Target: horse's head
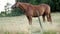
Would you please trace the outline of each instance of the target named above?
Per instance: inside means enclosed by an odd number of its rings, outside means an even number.
[[[21,2],[17,2],[11,7],[12,9],[19,8],[22,10],[26,10],[28,6],[26,5],[30,5],[29,4]]]
[[[19,2],[17,2],[13,5],[12,5],[11,9],[12,7],[12,9],[19,8]]]

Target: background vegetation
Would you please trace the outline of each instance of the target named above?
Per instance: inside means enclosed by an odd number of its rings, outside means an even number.
[[[36,5],[44,3],[50,5],[53,12],[60,11],[60,0],[15,0],[18,1],[23,2],[30,3],[34,5]]]
[[[51,12],[60,12],[60,0],[16,0],[16,2],[21,1],[19,2],[24,2],[29,3],[35,5],[42,4],[43,3],[47,4],[51,6]],[[0,16],[18,16],[24,14],[22,11],[23,10],[21,10],[17,8],[15,9],[13,10],[15,11],[10,12],[12,13],[6,14],[7,11],[1,13]],[[9,5],[8,3],[7,7]]]

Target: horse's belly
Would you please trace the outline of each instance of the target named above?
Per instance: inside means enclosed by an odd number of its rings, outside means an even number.
[[[36,14],[31,15],[34,17],[38,17],[38,14],[34,13]],[[41,16],[40,13],[39,16]]]
[[[32,16],[35,17],[39,17],[37,16]]]
[[[38,12],[34,12],[32,16],[34,17],[38,17],[38,15],[41,16],[44,14],[39,12],[37,13]]]

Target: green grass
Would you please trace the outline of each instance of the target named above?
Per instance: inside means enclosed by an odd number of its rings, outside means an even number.
[[[10,34],[8,31],[6,32],[3,33],[5,34]]]
[[[52,31],[48,31],[46,32],[42,33],[44,34],[56,34],[56,32]]]
[[[17,16],[13,17],[0,17],[0,34],[28,34],[29,33],[28,30],[28,25],[29,27],[28,21],[25,15],[21,16]],[[44,29],[44,33],[42,34],[56,34],[58,31],[60,34],[60,13],[54,13],[50,14],[52,15],[53,24],[51,25],[52,24],[48,24],[48,22],[44,23],[43,22],[41,17],[41,20],[43,24]],[[38,22],[38,19],[37,18],[33,18],[32,30],[31,28],[32,32],[32,34],[40,34],[40,26]]]

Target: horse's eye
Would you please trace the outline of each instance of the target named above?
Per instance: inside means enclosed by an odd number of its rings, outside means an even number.
[[[11,8],[13,9],[17,7],[15,6],[14,4]]]

